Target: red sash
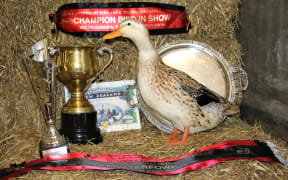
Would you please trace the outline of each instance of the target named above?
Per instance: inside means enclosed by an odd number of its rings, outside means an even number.
[[[140,2],[119,3],[79,3],[65,4],[58,9],[55,14],[50,14],[50,20],[56,23],[56,29],[75,36],[86,37],[102,37],[106,33],[115,30],[121,21],[127,18],[133,18],[139,20],[144,23],[152,35],[155,34],[170,34],[183,33],[187,32],[188,21],[187,21],[184,7],[175,5],[158,3]]]

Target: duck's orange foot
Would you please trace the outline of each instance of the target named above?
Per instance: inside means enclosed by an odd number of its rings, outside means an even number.
[[[162,136],[166,137],[170,139],[176,139],[177,138],[179,133],[177,129],[175,128],[173,128],[173,133],[169,135],[161,135],[163,134],[159,135]]]
[[[185,143],[188,138],[189,132],[189,127],[184,127],[184,132],[183,136],[181,140],[175,140],[175,138],[171,140],[173,141],[171,141],[166,144],[173,145],[177,145]],[[177,134],[178,134],[178,130],[176,129],[177,130]],[[174,129],[175,129],[174,127],[173,131],[174,133]]]

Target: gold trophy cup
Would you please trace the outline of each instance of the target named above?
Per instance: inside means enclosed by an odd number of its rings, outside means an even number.
[[[96,50],[94,47],[59,47],[59,53],[56,60],[57,62],[57,71],[59,80],[64,84],[71,93],[71,97],[69,101],[64,105],[61,114],[61,122],[62,126],[61,133],[68,138],[73,143],[85,144],[89,139],[96,144],[102,141],[102,137],[99,129],[97,125],[97,113],[94,108],[86,98],[83,92],[88,89],[90,85],[96,78],[98,73],[103,69],[99,67],[99,58],[96,54]],[[102,47],[97,50],[98,54],[102,55],[104,50],[110,54],[110,58],[109,62],[106,66],[112,61],[112,50],[106,47]]]

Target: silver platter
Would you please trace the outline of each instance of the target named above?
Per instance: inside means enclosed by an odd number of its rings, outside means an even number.
[[[219,52],[215,50],[210,46],[206,44],[195,41],[186,41],[180,40],[168,44],[161,47],[157,50],[165,64],[174,68],[182,71],[186,73],[190,76],[204,85],[208,88],[217,93],[225,98],[233,104],[236,98],[238,92],[246,90],[248,83],[247,75],[245,71],[240,67],[231,67],[227,61]],[[140,95],[139,99],[140,107],[143,112],[149,121],[159,129],[170,134],[173,130],[173,126],[170,122],[160,117],[156,117],[155,115],[143,102]],[[242,87],[236,87],[236,81],[241,81]],[[241,79],[235,77],[236,72],[241,74]]]

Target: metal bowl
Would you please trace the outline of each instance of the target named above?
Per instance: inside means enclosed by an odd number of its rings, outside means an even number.
[[[231,67],[227,61],[219,52],[215,50],[210,46],[206,44],[195,41],[186,41],[180,40],[168,44],[161,47],[157,50],[165,64],[174,68],[182,71],[186,73],[193,78],[213,91],[217,93],[225,98],[233,104],[236,98],[238,92],[242,91],[246,89],[248,85],[248,81],[246,72],[240,67]],[[141,104],[141,108],[143,112],[149,121],[159,129],[165,132],[170,133],[173,131],[173,127],[171,123],[163,118],[156,115],[146,106],[139,94],[139,101]],[[236,81],[241,81],[241,87],[236,87]],[[235,77],[236,72],[241,74],[241,79]]]

